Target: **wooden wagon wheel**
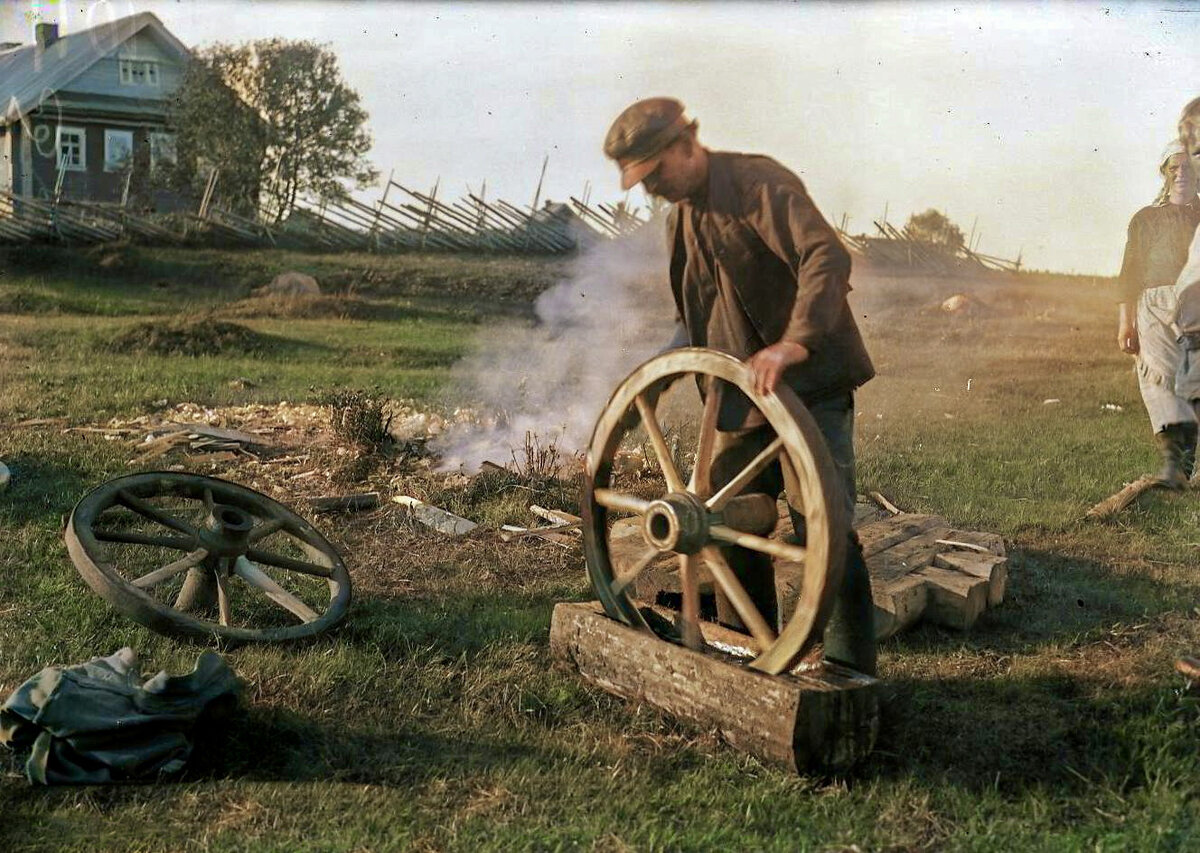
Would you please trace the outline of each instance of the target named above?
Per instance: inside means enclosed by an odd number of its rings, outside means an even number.
[[[629,592],[638,575],[664,554],[676,554],[682,597],[680,623],[685,644],[701,646],[699,573],[703,562],[752,635],[755,657],[750,666],[775,675],[792,667],[819,639],[841,576],[849,521],[838,492],[836,469],[818,427],[793,392],[784,386],[766,396],[755,393],[751,369],[734,357],[706,349],[690,348],[669,351],[641,365],[616,389],[596,425],[588,452],[582,514],[586,563],[593,587],[608,616],[632,626],[651,630]],[[708,485],[723,383],[737,387],[763,415],[777,437],[738,474],[714,492]],[[762,616],[718,549],[719,545],[736,545],[803,566],[799,599],[778,633]],[[655,401],[668,384],[690,374],[707,389],[691,477],[685,483],[656,418]],[[613,488],[614,459],[622,439],[641,421],[666,484],[665,494],[651,500]],[[807,541],[804,546],[767,537],[778,519],[775,501],[768,496],[740,494],[749,482],[777,459],[795,473],[786,495],[791,506],[803,507]],[[615,571],[611,550],[611,525],[617,513],[639,518],[645,550],[619,573]]]
[[[261,493],[224,480],[186,473],[148,472],[111,480],[92,491],[74,507],[64,535],[72,562],[93,590],[123,614],[160,633],[196,639],[222,638],[243,641],[279,641],[314,635],[341,620],[349,604],[351,592],[349,575],[335,548],[300,516]]]

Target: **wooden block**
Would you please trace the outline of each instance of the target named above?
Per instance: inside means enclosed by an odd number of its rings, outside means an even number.
[[[946,548],[936,541],[942,538],[949,528],[935,526],[895,544],[890,547],[867,556],[866,561],[873,583],[878,583],[892,581],[931,565],[938,552]]]
[[[931,515],[904,514],[863,525],[857,532],[864,551],[864,555],[868,557],[893,547],[902,542],[936,527],[948,527],[947,522],[940,517]]]
[[[880,640],[893,636],[921,619],[928,605],[927,579],[918,575],[906,575],[889,582],[872,583],[872,592],[875,608],[874,614],[876,638]]]
[[[995,607],[1003,601],[1007,580],[1007,558],[1002,556],[956,551],[942,552],[935,558],[934,565],[941,568],[956,570],[988,582],[988,593],[987,602],[989,607]]]
[[[666,641],[646,631],[635,630],[608,618],[598,603],[560,603],[554,608],[550,634],[551,652],[558,662],[575,670],[588,682],[634,702],[643,702],[704,727],[716,728],[730,744],[763,760],[797,772],[812,768],[846,770],[867,755],[874,745],[879,725],[878,681],[827,663],[811,671],[772,676],[747,668],[735,658],[710,649],[700,653]]]
[[[986,608],[988,597],[988,581],[953,570],[931,566],[917,571],[916,576],[926,580],[928,600],[924,613],[925,618],[932,622],[948,627],[960,629],[970,628]]]

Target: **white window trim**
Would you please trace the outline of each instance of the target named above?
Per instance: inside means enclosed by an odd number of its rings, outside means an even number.
[[[55,141],[56,163],[56,171],[65,168],[66,171],[87,171],[87,137],[86,128],[74,126],[58,125],[56,129]],[[64,133],[75,133],[79,134],[80,156],[80,161],[78,165],[67,163],[64,167],[62,149],[62,137]]]
[[[133,131],[109,128],[104,130],[104,171],[110,173],[122,171],[132,166],[134,143],[134,136]],[[110,148],[110,140],[118,134],[127,138],[129,143],[127,149],[129,157],[128,161],[117,164],[111,163]]]
[[[118,59],[119,79],[120,85],[158,88],[160,84],[159,61],[155,59],[144,59],[128,57]],[[135,64],[141,72],[143,78],[139,81],[135,81],[133,72]]]

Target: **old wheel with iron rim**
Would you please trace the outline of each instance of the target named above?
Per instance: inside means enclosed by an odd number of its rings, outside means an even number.
[[[671,554],[676,561],[683,601],[677,619],[684,643],[696,649],[704,645],[699,574],[705,566],[750,632],[753,668],[777,675],[796,665],[820,637],[841,575],[849,521],[838,495],[835,466],[816,424],[790,388],[782,387],[766,396],[755,393],[751,369],[733,357],[707,349],[688,348],[670,351],[641,365],[615,390],[597,423],[587,455],[583,515],[585,557],[591,583],[608,616],[647,631],[651,627],[631,595],[633,582],[653,563]],[[709,484],[720,399],[730,385],[739,389],[761,413],[777,437],[741,471],[715,491]],[[800,593],[793,612],[781,615],[781,629],[766,622],[717,546],[737,545],[801,567]],[[653,403],[665,387],[682,377],[695,377],[706,390],[692,469],[686,482],[667,443]],[[660,496],[648,498],[614,486],[614,462],[619,446],[640,420],[666,487]],[[807,533],[805,545],[769,538],[779,516],[773,496],[741,493],[775,459],[793,471],[786,495],[791,506],[803,507]],[[626,566],[613,565],[612,524],[621,515],[639,519],[643,548]]]
[[[340,621],[348,606],[352,592],[348,572],[334,547],[300,516],[260,492],[220,479],[176,472],[153,472],[130,475],[107,482],[86,495],[73,510],[64,535],[72,561],[92,589],[120,612],[159,633],[186,638],[243,641],[284,641],[316,634]]]

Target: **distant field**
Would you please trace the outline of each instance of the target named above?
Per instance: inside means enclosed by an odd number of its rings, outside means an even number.
[[[588,597],[580,554],[543,543],[504,543],[486,530],[452,542],[408,523],[394,507],[315,520],[348,556],[356,602],[341,628],[305,643],[228,651],[227,660],[247,682],[248,709],[177,783],[88,789],[33,789],[1,752],[0,849],[25,850],[891,850],[1191,850],[1200,843],[1200,707],[1171,669],[1175,655],[1200,650],[1200,495],[1153,493],[1111,524],[1082,521],[1084,510],[1154,464],[1152,445],[1127,358],[1115,351],[1111,281],[1048,276],[949,281],[858,276],[854,303],[879,373],[857,399],[860,491],[879,490],[906,511],[936,512],[963,526],[1004,534],[1012,556],[1007,600],[968,635],[926,626],[883,644],[880,667],[891,696],[877,753],[849,778],[792,777],[738,754],[712,736],[589,688],[551,667],[546,637],[554,601]],[[150,414],[184,400],[210,406],[315,401],[334,388],[371,389],[436,408],[451,364],[470,349],[475,331],[501,317],[532,323],[531,300],[565,272],[561,260],[92,249],[11,251],[0,266],[0,456],[14,471],[13,486],[0,497],[0,695],[51,663],[73,663],[132,644],[151,670],[188,668],[199,650],[153,634],[116,615],[84,586],[61,544],[61,521],[88,488],[130,470],[131,446],[67,428]],[[415,494],[492,525],[517,518],[531,500],[577,510],[578,483],[531,477],[469,482],[438,477],[411,455],[355,451],[324,431],[307,449],[330,479],[287,481],[250,461],[192,469],[291,494],[341,489]],[[332,299],[300,310],[250,293],[285,268],[311,272],[328,285]],[[157,332],[188,325],[203,356],[174,353]],[[951,315],[938,305],[954,292],[968,295],[970,309]]]

